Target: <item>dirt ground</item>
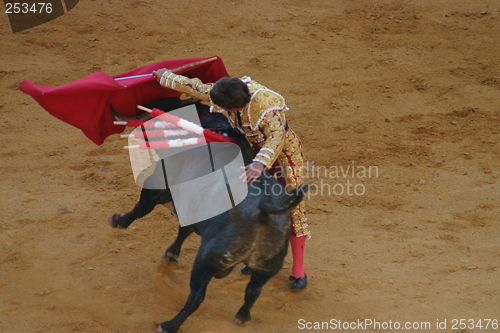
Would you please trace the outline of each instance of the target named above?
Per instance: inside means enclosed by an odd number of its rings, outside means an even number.
[[[219,55],[233,76],[247,75],[285,96],[289,108],[289,123],[303,139],[309,175],[317,183],[306,203],[313,237],[307,242],[306,265],[310,285],[304,292],[292,293],[289,289],[290,257],[282,271],[266,285],[253,310],[253,322],[241,327],[231,322],[241,303],[248,278],[236,271],[224,280],[212,280],[204,304],[185,323],[180,332],[237,332],[244,333],[297,332],[328,321],[332,326],[317,331],[340,331],[338,321],[349,323],[376,321],[382,326],[350,326],[349,332],[497,332],[500,315],[500,146],[500,2],[494,0],[387,1],[383,0],[318,0],[224,1],[82,0],[73,10],[58,19],[20,33],[12,33],[5,13],[0,15],[1,64],[0,205],[0,332],[110,332],[146,333],[156,331],[153,323],[168,320],[180,310],[189,289],[189,272],[200,240],[192,235],[183,250],[179,269],[168,278],[156,272],[158,261],[175,236],[177,223],[163,206],[125,230],[112,230],[106,221],[109,214],[131,210],[141,190],[134,184],[125,140],[113,135],[101,146],[94,145],[80,131],[52,117],[18,87],[25,77],[39,84],[58,86],[98,71],[113,75],[159,60]]]

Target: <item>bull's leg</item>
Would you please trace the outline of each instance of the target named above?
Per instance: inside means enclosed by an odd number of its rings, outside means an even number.
[[[181,248],[182,245],[186,238],[193,232],[191,228],[187,227],[179,227],[179,229],[177,237],[173,244],[169,246],[170,247],[166,250],[165,254],[162,259],[169,264],[177,265],[178,263],[178,258],[180,254]]]
[[[204,253],[201,248],[196,258],[191,275],[190,286],[191,291],[183,308],[172,320],[161,323],[156,332],[165,333],[176,333],[182,324],[192,313],[196,311],[205,298],[206,289],[213,275],[212,271],[200,253]]]
[[[139,202],[135,206],[133,210],[127,213],[121,214],[115,214],[109,217],[108,220],[109,224],[114,228],[126,228],[133,222],[137,219],[142,217],[150,213],[154,208],[158,204],[164,204],[172,200],[171,195],[169,190],[147,189],[143,188],[140,197]]]
[[[252,270],[252,273],[250,281],[246,288],[245,297],[245,301],[243,305],[239,310],[235,317],[234,322],[238,324],[243,324],[249,322],[251,319],[250,311],[260,294],[261,290],[264,285],[272,276],[262,274]]]

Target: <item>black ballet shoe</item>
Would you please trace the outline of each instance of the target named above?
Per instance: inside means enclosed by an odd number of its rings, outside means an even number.
[[[246,265],[244,265],[241,270],[241,273],[245,275],[250,275],[252,272],[251,268]]]
[[[291,288],[291,290],[302,290],[306,288],[307,284],[307,276],[305,273],[303,278],[295,278],[294,276],[290,276],[289,280],[292,281]]]

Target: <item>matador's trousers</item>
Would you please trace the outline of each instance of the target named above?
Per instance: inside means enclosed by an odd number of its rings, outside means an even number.
[[[273,166],[269,171],[274,176],[285,186],[287,190],[293,189],[302,184],[302,172],[304,161],[302,146],[301,142],[297,135],[290,129],[287,129],[284,140],[285,140],[282,150]],[[304,199],[291,213],[292,227],[292,233],[297,237],[309,235],[310,231],[308,228]]]

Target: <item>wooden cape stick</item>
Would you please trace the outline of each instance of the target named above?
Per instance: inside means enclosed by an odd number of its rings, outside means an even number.
[[[217,60],[217,56],[206,59],[193,63],[182,66],[171,70],[173,73],[178,72],[187,69],[203,64]],[[144,77],[154,75],[154,74],[150,73],[152,74],[144,74],[131,76],[127,77],[115,78],[115,81],[130,79],[135,78]]]
[[[206,63],[211,62],[217,60],[218,57],[214,56],[216,57],[213,57],[203,60],[190,64],[185,65],[171,70],[173,71],[171,72],[176,72],[184,70],[190,68]]]

